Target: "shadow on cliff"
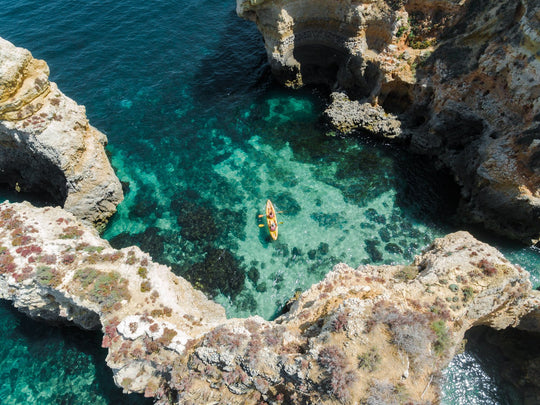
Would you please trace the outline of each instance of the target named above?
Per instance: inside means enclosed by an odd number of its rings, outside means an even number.
[[[23,151],[22,152],[1,153],[0,160],[0,201],[7,199],[12,202],[17,202],[28,201],[36,206],[59,205],[63,207],[68,194],[67,181],[65,175],[59,168],[38,154],[30,153],[28,158]]]

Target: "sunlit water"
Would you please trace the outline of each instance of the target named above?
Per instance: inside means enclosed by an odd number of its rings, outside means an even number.
[[[158,1],[151,2],[63,1],[6,1],[0,9],[0,35],[48,62],[52,78],[67,95],[86,106],[90,122],[109,136],[111,160],[126,188],[126,197],[104,234],[116,248],[136,244],[225,306],[229,316],[260,315],[271,320],[291,296],[318,281],[339,261],[355,267],[364,263],[407,263],[434,238],[457,229],[458,219],[452,218],[456,189],[422,157],[411,156],[392,146],[363,139],[348,139],[332,136],[318,120],[326,98],[320,89],[285,90],[271,81],[263,43],[253,24],[239,19],[234,12],[234,2]],[[23,329],[11,326],[24,322],[4,305],[1,315],[5,331],[0,338],[6,342],[3,367],[6,378],[0,379],[0,397],[13,403],[57,403],[68,392],[75,392],[78,403],[120,403],[121,394],[102,378],[105,368],[98,335],[84,340],[79,332],[64,328],[28,338]],[[449,394],[444,397],[447,404],[478,403],[501,403],[496,381],[487,384],[480,363],[466,354],[452,362],[447,392],[461,392],[462,383],[475,387],[465,401]],[[539,285],[539,253],[507,242],[491,241],[500,247],[510,259],[532,272],[535,284]],[[280,212],[280,238],[271,243],[258,215],[269,197]],[[55,347],[37,356],[28,356],[33,347]],[[70,376],[69,387],[57,376],[63,373]],[[55,373],[44,373],[47,364],[55,364]],[[3,198],[17,199],[16,194],[4,192]],[[70,338],[83,341],[78,345],[70,343]],[[98,381],[109,386],[100,391]]]

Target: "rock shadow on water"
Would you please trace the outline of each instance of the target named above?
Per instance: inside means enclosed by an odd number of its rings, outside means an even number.
[[[253,24],[247,21],[241,21],[232,9],[227,16],[226,29],[219,33],[214,34],[221,40],[212,51],[202,61],[195,75],[194,81],[199,84],[193,88],[194,94],[193,99],[205,104],[209,97],[213,100],[222,99],[230,103],[237,99],[245,99],[246,95],[252,93],[256,90],[261,91],[273,80],[270,71],[261,35]]]
[[[499,403],[537,404],[540,399],[540,370],[538,366],[540,359],[540,334],[516,329],[511,327],[503,330],[497,330],[484,326],[478,326],[469,330],[465,335],[466,343],[465,350],[479,362],[484,372],[488,374],[497,387],[496,393]]]
[[[149,398],[145,398],[140,394],[123,394],[121,388],[114,386],[112,370],[107,366],[105,360],[108,350],[101,348],[102,333],[98,331],[86,331],[71,325],[59,324],[54,327],[49,323],[31,319],[15,309],[5,301],[0,301],[0,305],[9,315],[12,319],[11,324],[16,326],[8,333],[16,337],[16,345],[24,345],[27,355],[43,365],[38,371],[34,368],[16,370],[16,373],[3,371],[0,375],[3,381],[14,380],[15,384],[17,379],[30,378],[38,383],[43,383],[49,381],[57,381],[60,372],[68,381],[64,380],[67,385],[57,385],[51,386],[47,393],[51,395],[46,403],[65,404],[71,404],[80,403],[81,399],[75,391],[73,386],[68,383],[69,379],[82,379],[77,384],[89,378],[89,371],[94,367],[93,381],[89,381],[87,386],[80,389],[91,389],[90,397],[99,397],[106,398],[112,403],[122,405],[149,405],[154,402]],[[81,362],[80,353],[85,356],[88,362]],[[37,388],[30,385],[26,388],[32,391]],[[9,339],[6,344],[13,339],[6,334]],[[45,346],[50,350],[43,350]],[[35,396],[40,393],[34,392]]]
[[[460,198],[460,191],[459,187],[449,172],[436,167],[432,159],[426,156],[421,156],[408,153],[395,158],[395,171],[399,174],[400,180],[396,182],[396,205],[411,218],[423,222],[441,224],[446,227],[460,223],[456,215]]]
[[[45,157],[38,154],[28,153],[11,148],[7,148],[7,152],[1,151],[0,156],[0,195],[6,193],[6,198],[16,198],[9,201],[25,201],[21,198],[37,203],[37,206],[54,205],[59,205],[63,207],[68,196],[68,185],[66,177],[63,171]],[[15,193],[9,191],[17,190]],[[16,196],[21,193],[19,198]]]

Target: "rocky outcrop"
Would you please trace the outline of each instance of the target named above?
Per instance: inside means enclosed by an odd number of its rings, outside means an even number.
[[[495,249],[476,240],[469,233],[459,232],[437,240],[409,266],[363,266],[353,269],[344,264],[337,265],[325,279],[297,297],[286,314],[272,322],[256,317],[245,319],[226,319],[223,308],[208,300],[185,281],[135,247],[113,250],[97,233],[60,208],[35,208],[28,204],[0,204],[0,296],[31,316],[56,321],[69,320],[84,328],[100,328],[104,331],[103,346],[108,348],[107,364],[113,369],[115,382],[126,391],[144,392],[162,403],[357,403],[362,400],[371,403],[438,402],[439,373],[459,348],[465,331],[478,324],[495,328],[519,327],[523,319],[529,319],[526,329],[535,330],[533,319],[540,305],[539,292],[532,291],[527,272],[511,264]]]
[[[451,171],[462,188],[461,217],[473,222],[478,222],[497,232],[529,243],[540,239],[540,85],[540,17],[536,0],[490,2],[486,0],[445,0],[436,2],[419,0],[387,0],[336,2],[316,0],[237,0],[237,11],[239,15],[256,23],[263,36],[272,71],[284,84],[295,87],[308,83],[323,83],[344,94],[333,96],[333,104],[326,114],[338,129],[349,132],[355,127],[374,134],[400,138],[409,144],[411,150],[432,156]],[[374,118],[375,125],[365,124]],[[402,125],[394,124],[397,116]]]
[[[107,241],[100,238],[95,228],[84,225],[70,213],[60,208],[34,208],[29,203],[17,204],[2,203],[0,207],[0,297],[12,301],[15,307],[34,318],[40,318],[54,322],[69,321],[85,329],[100,329],[104,331],[103,346],[109,348],[107,363],[113,369],[116,383],[132,391],[144,392],[147,387],[157,387],[161,380],[157,367],[171,363],[175,357],[184,352],[187,341],[202,336],[214,327],[226,321],[223,307],[206,299],[202,293],[193,289],[187,281],[174,275],[168,267],[152,262],[148,254],[135,247],[118,250],[112,249]]]
[[[59,91],[56,85],[48,80],[49,69],[45,61],[34,59],[29,51],[19,48],[0,38],[0,182],[8,184],[18,191],[29,191],[44,194],[46,200],[63,207],[77,216],[98,226],[102,226],[115,211],[123,196],[121,185],[113,170],[105,153],[106,136],[88,123],[84,107],[78,105]]]
[[[388,138],[397,138],[402,135],[401,122],[396,115],[386,113],[381,106],[374,106],[367,102],[362,103],[358,101],[349,99],[346,94],[338,92],[331,93],[331,104],[325,111],[325,115],[336,129],[345,134],[350,133],[359,129],[377,136]]]

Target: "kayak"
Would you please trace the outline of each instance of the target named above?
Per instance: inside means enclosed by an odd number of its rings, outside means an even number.
[[[278,223],[277,221],[275,208],[270,200],[267,200],[266,205],[266,217],[269,231],[270,235],[273,240],[277,240],[278,236]]]

